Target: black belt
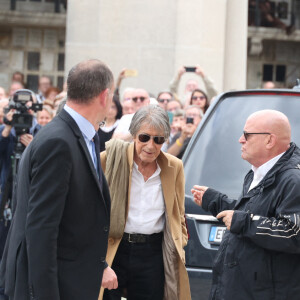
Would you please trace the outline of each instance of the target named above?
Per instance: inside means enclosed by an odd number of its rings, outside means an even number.
[[[124,232],[122,239],[123,240],[124,240],[131,243],[149,243],[157,241],[162,240],[163,234],[162,232],[149,235],[143,234],[131,234]]]

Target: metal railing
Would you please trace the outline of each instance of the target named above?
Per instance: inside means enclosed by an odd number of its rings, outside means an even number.
[[[60,13],[61,11],[61,4],[63,4],[66,10],[67,4],[67,0],[54,0],[54,12],[56,13]],[[10,9],[12,10],[16,10],[16,4],[17,0],[10,0]]]
[[[300,1],[298,0],[249,0],[248,19],[248,26],[280,28],[286,30],[288,34],[289,31],[295,29],[295,24],[298,30],[300,14]]]

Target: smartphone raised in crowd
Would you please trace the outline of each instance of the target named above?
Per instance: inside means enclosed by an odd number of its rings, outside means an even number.
[[[126,77],[136,77],[138,75],[138,71],[134,69],[126,69],[124,75]]]
[[[187,117],[186,120],[186,124],[194,124],[194,118],[190,117]]]
[[[196,67],[184,67],[187,73],[188,72],[195,72],[196,71]]]

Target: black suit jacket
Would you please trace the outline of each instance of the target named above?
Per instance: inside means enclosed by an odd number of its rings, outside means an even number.
[[[84,139],[79,128],[71,116],[64,109],[57,117],[40,131],[24,152],[19,166],[17,186],[15,196],[16,201],[15,211],[6,246],[1,266],[1,284],[10,300],[36,299],[41,300],[69,300],[98,299],[102,278],[103,270],[106,265],[105,260],[109,228],[110,200],[108,187],[104,175],[102,187],[100,187],[98,177]]]

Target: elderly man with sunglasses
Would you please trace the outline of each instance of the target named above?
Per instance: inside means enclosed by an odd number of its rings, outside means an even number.
[[[195,186],[192,190],[194,201],[204,209],[210,212],[224,223],[227,228],[214,263],[213,272],[213,282],[210,299],[218,300],[241,299],[246,300],[251,299],[298,300],[300,293],[299,279],[300,275],[300,156],[300,149],[291,140],[291,128],[287,117],[282,112],[271,110],[263,110],[250,115],[244,127],[244,131],[239,140],[241,146],[242,158],[251,164],[252,168],[245,177],[242,193],[238,200],[229,199],[226,195],[204,186]]]
[[[130,124],[132,120],[134,114],[137,110],[144,106],[146,106],[150,104],[150,99],[149,95],[147,91],[143,89],[135,89],[132,93],[132,100],[134,111],[135,112],[131,114],[123,115],[121,119],[120,120],[119,124],[115,130],[112,138],[116,138],[121,139],[125,141],[132,141],[132,137],[129,131]]]
[[[170,134],[170,127],[168,115],[163,109],[156,105],[149,105],[138,110],[133,117],[130,127],[130,132],[133,138],[133,143],[129,143],[115,139],[106,143],[106,151],[101,154],[101,163],[110,187],[111,197],[111,218],[109,236],[109,245],[106,259],[111,269],[111,275],[103,279],[109,283],[115,272],[118,280],[118,286],[112,283],[104,292],[103,300],[120,300],[124,295],[127,299],[180,300],[191,300],[188,276],[185,266],[185,253],[183,248],[187,243],[187,232],[184,215],[184,175],[182,162],[175,157],[161,151],[161,147]],[[102,299],[103,289],[100,298]]]

